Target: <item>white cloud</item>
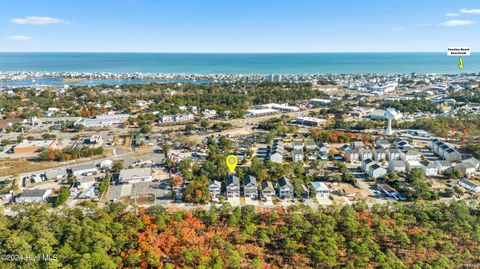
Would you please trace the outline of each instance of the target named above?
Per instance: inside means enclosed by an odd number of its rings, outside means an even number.
[[[460,16],[462,14],[456,13],[446,13],[445,16],[452,17]]]
[[[416,24],[417,27],[427,27],[432,25],[432,23],[424,23],[420,24]]]
[[[460,9],[460,13],[467,14],[475,14],[480,15],[480,9],[466,9],[462,8],[464,9]]]
[[[21,25],[39,25],[58,24],[69,24],[70,22],[64,20],[59,18],[48,17],[34,16],[28,16],[21,18],[17,18],[10,20],[11,23]]]
[[[392,30],[397,31],[402,31],[406,29],[407,28],[403,27],[399,26],[401,27],[393,27]]]
[[[7,36],[6,38],[7,40],[22,41],[27,41],[31,39],[31,37],[30,36],[18,35],[14,35],[10,36]]]
[[[467,20],[450,20],[439,24],[442,26],[451,27],[463,26],[467,26],[475,23],[475,21]]]

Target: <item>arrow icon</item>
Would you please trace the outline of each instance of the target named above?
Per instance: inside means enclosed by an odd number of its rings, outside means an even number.
[[[463,61],[462,57],[460,57],[458,58],[459,64],[458,66],[461,71],[463,68]]]

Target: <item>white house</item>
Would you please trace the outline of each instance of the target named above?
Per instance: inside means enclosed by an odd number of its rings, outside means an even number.
[[[373,154],[371,150],[369,149],[359,149],[358,151],[360,159],[363,160],[369,159],[373,159]]]
[[[262,181],[261,186],[262,197],[266,198],[268,199],[273,197],[274,195],[275,197],[275,189],[272,183],[273,182],[267,181]]]
[[[415,160],[408,160],[410,161],[405,161],[408,174],[412,169],[417,168],[421,168],[421,163],[419,161]]]
[[[386,150],[387,161],[391,161],[400,159],[401,152],[399,149],[391,148],[390,148]]]
[[[374,160],[378,161],[382,161],[386,159],[387,158],[386,156],[386,152],[385,150],[380,148],[381,149],[375,149],[373,152],[373,154]]]
[[[405,161],[401,160],[393,160],[389,162],[388,170],[389,172],[404,173],[408,170],[407,169]]]
[[[304,160],[303,149],[299,150],[293,150],[292,153],[292,158],[293,162],[302,162]]]
[[[451,162],[444,160],[437,160],[434,162],[438,169],[438,173],[441,174],[446,170],[452,169],[452,165]]]
[[[208,185],[209,193],[211,198],[218,198],[221,194],[221,189],[222,185],[220,181],[215,180],[209,183],[211,184]]]
[[[387,170],[379,165],[378,164],[374,164],[369,168],[368,173],[369,177],[377,179],[377,178],[381,178],[387,175]]]
[[[400,195],[397,190],[396,190],[392,187],[385,183],[377,183],[376,185],[378,190],[384,193],[390,197],[397,199],[401,198],[400,197]]]
[[[468,178],[472,177],[475,174],[476,170],[475,165],[469,162],[464,162],[457,164],[455,167],[455,169],[461,172],[462,172],[463,175]]]
[[[240,182],[239,178],[233,175],[229,175],[227,178],[226,187],[227,197],[229,198],[240,197]]]
[[[359,155],[359,153],[357,149],[350,149],[345,152],[345,158],[349,160],[351,162],[358,162],[360,158]]]
[[[291,184],[290,180],[284,177],[281,177],[278,181],[278,186],[280,198],[289,198],[293,197],[293,193],[294,189],[292,184]]]
[[[434,176],[438,175],[438,168],[435,164],[434,162],[429,161],[425,160],[420,162],[421,163],[421,167],[424,172],[426,176]]]
[[[248,197],[252,199],[256,199],[258,195],[257,181],[255,177],[251,175],[245,175],[243,182],[244,193],[244,197]]]
[[[316,182],[311,182],[311,184],[314,190],[318,196],[323,197],[328,196],[330,192],[330,190],[327,185],[323,182],[315,181]]]

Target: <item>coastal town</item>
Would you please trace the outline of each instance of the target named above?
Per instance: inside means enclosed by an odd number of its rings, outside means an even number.
[[[212,0],[206,1],[86,0],[80,1],[18,0],[1,2],[0,24],[0,269],[374,269],[480,269],[480,53],[480,4],[472,0],[332,1],[298,0],[294,1]]]
[[[58,84],[54,85],[4,86],[0,89],[0,168],[2,205],[7,209],[19,203],[49,203],[56,207],[74,207],[89,201],[101,206],[114,202],[124,202],[133,208],[161,205],[167,208],[191,209],[229,203],[233,206],[251,205],[260,208],[271,208],[301,205],[314,208],[365,203],[369,206],[394,202],[407,203],[419,200],[450,202],[460,200],[476,201],[480,192],[480,128],[480,74],[465,74],[461,76],[432,75],[274,75],[250,77],[186,76],[178,77],[72,73],[57,75],[64,79],[79,78],[98,79],[218,79],[223,81],[198,84],[172,82],[132,85],[72,86]],[[48,73],[1,73],[3,81],[22,79],[32,80],[53,75]],[[228,172],[225,161],[226,155],[236,155],[239,163],[234,172]]]

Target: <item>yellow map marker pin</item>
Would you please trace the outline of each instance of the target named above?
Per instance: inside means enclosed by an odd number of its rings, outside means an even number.
[[[462,57],[460,57],[458,58],[459,64],[458,66],[461,71],[463,68],[463,61]]]
[[[228,169],[229,167],[230,172],[234,172],[237,165],[238,161],[237,157],[234,155],[229,155],[228,157],[227,155],[226,161]]]

